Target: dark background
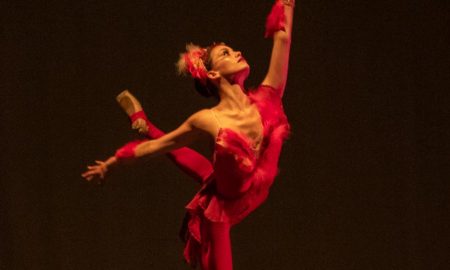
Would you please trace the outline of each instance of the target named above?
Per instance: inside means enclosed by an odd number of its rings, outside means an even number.
[[[183,243],[177,238],[185,205],[199,188],[164,156],[141,160],[110,172],[106,184],[100,187],[84,182],[80,175],[88,164],[113,154],[115,149],[134,137],[126,117],[113,99],[122,89],[130,89],[140,100],[153,122],[166,131],[172,130],[196,110],[215,104],[196,94],[189,79],[176,77],[174,64],[187,41],[207,46],[212,41],[223,41],[242,52],[253,68],[247,87],[255,86],[262,80],[268,65],[271,42],[263,39],[264,21],[273,1],[9,1],[1,2],[1,94],[0,269],[189,269],[182,259]],[[232,230],[234,269],[448,269],[448,205],[448,138],[444,125],[449,115],[448,103],[438,89],[447,91],[449,9],[446,0],[423,3],[409,1],[298,1],[295,13],[290,71],[284,102],[294,132],[282,152],[279,175],[265,204]],[[200,143],[193,146],[208,155],[207,148]]]

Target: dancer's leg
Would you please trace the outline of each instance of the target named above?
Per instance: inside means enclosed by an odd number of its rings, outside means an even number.
[[[183,171],[190,176],[195,179],[200,183],[204,182],[213,173],[213,168],[211,162],[202,155],[195,151],[187,147],[183,147],[167,153],[168,157]],[[148,130],[147,137],[153,139],[159,138],[165,134],[164,132],[160,130],[149,121],[147,117],[143,113],[143,118],[148,126]]]
[[[172,161],[183,171],[201,183],[208,179],[213,172],[213,168],[211,162],[201,154],[187,147],[183,147],[172,151],[167,154]],[[139,102],[129,91],[125,90],[117,96],[117,100],[129,117],[132,122],[142,118],[145,122],[147,132],[144,134],[150,139],[155,139],[164,135],[165,133],[159,129],[152,123],[148,119],[143,110]]]
[[[207,237],[201,238],[205,240],[202,249],[202,270],[232,270],[232,255],[230,235],[230,225],[226,223],[221,223],[211,222],[207,220],[205,222]]]

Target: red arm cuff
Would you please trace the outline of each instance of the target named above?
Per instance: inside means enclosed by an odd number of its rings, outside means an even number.
[[[144,141],[145,140],[136,140],[128,143],[123,146],[116,151],[115,156],[118,160],[122,160],[135,158],[135,149],[137,146],[138,145]]]

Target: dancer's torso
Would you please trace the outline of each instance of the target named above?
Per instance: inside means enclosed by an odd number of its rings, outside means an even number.
[[[229,111],[219,110],[216,106],[210,110],[215,121],[215,127],[213,130],[212,137],[215,143],[217,143],[217,139],[220,132],[224,129],[228,129],[240,134],[251,142],[251,148],[255,151],[259,151],[263,138],[263,125],[261,116],[255,104],[250,104],[249,106],[241,110],[237,111]]]

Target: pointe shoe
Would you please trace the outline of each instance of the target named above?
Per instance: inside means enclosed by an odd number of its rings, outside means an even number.
[[[148,130],[148,123],[147,125],[148,120],[144,112],[140,103],[128,90],[123,90],[118,96],[117,94],[116,100],[128,116],[132,125],[132,129],[138,130],[139,134],[147,134]]]
[[[143,110],[141,105],[139,101],[127,90],[123,90],[118,96],[117,94],[116,100],[128,116],[130,117],[134,114]]]

